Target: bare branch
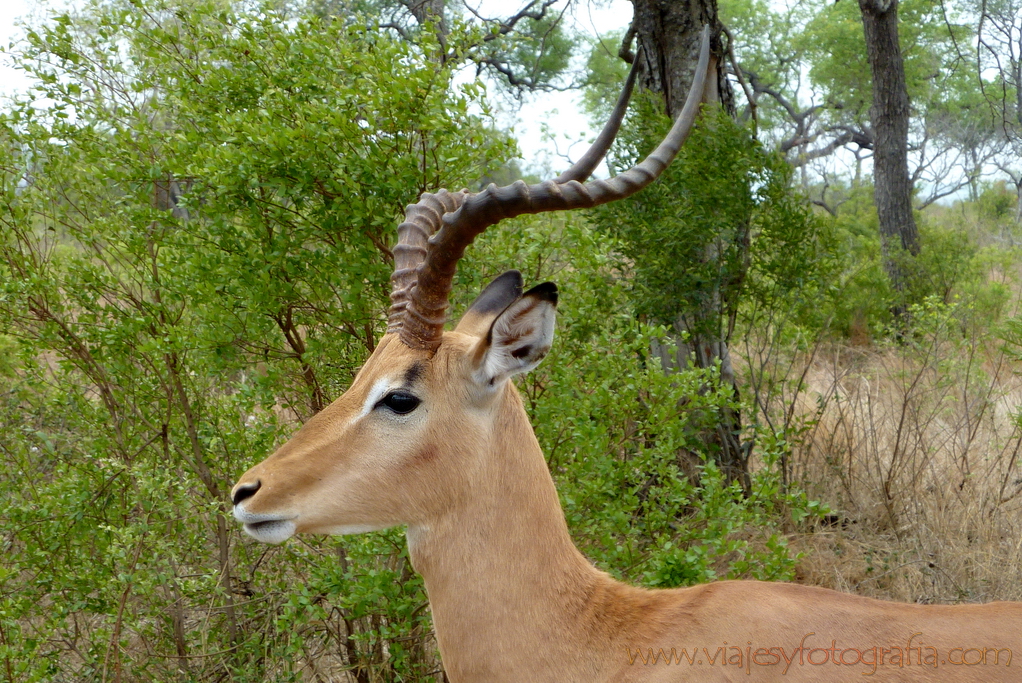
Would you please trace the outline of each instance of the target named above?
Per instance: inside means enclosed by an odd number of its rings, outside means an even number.
[[[622,42],[617,55],[624,61],[629,64],[633,64],[636,56],[631,47],[636,35],[636,31],[634,24],[630,24],[622,40]]]
[[[721,22],[721,30],[727,37],[727,53],[733,68],[733,72],[736,76],[741,86],[749,104],[749,110],[755,129],[758,129],[757,102],[753,92],[752,92],[743,74],[743,70],[739,65],[733,49],[734,40],[727,27]]]
[[[545,18],[548,9],[559,0],[543,0],[538,9],[534,9],[540,0],[531,0],[524,8],[514,15],[504,20],[482,16],[478,11],[466,2],[464,4],[467,10],[474,16],[481,21],[488,24],[497,24],[496,31],[486,35],[483,39],[484,42],[489,42],[510,33],[521,20],[526,18],[538,21]]]
[[[399,34],[403,40],[411,42],[411,37],[405,28],[400,25],[396,23],[385,23],[379,25],[379,28],[385,29],[389,29],[393,30]]]

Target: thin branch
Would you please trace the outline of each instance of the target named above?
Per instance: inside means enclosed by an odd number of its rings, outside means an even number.
[[[636,35],[636,30],[634,24],[630,24],[623,38],[618,51],[619,58],[631,65],[634,61],[636,55],[631,47]]]
[[[727,38],[727,53],[732,65],[735,74],[744,92],[749,104],[749,109],[754,127],[754,131],[758,129],[757,103],[753,93],[743,74],[742,68],[740,67],[733,48],[734,40],[727,27],[722,22],[720,25],[722,31]]]
[[[391,29],[398,33],[403,40],[411,42],[411,36],[404,27],[396,23],[384,23],[379,25],[379,28],[384,29]]]

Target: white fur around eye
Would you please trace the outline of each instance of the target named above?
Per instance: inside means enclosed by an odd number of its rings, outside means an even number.
[[[377,380],[370,390],[363,405],[362,409],[359,414],[355,419],[356,421],[368,415],[379,401],[385,396],[390,387],[390,380],[386,378]]]

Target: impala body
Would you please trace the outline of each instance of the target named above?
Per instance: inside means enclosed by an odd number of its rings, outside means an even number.
[[[602,203],[636,191],[657,176],[641,166],[610,181],[580,184],[595,165],[589,155],[556,181],[533,187],[490,188],[478,194],[438,192],[409,208],[399,232],[389,329],[346,393],[304,425],[282,448],[243,475],[233,489],[234,513],[249,535],[268,543],[281,543],[296,533],[347,534],[405,525],[412,564],[425,580],[444,668],[452,683],[476,682],[723,681],[853,681],[864,675],[886,681],[1022,682],[1022,604],[931,606],[890,603],[799,585],[732,581],[674,590],[647,590],[622,584],[595,568],[572,544],[551,476],[511,377],[536,367],[553,344],[557,291],[549,282],[522,293],[521,274],[511,270],[489,284],[451,332],[443,329],[451,277],[466,246],[487,226],[509,215]],[[698,106],[698,96],[691,99],[665,144],[677,151]],[[670,149],[651,165],[664,167],[674,156]],[[708,41],[704,35],[701,71],[707,71]]]
[[[573,546],[551,477],[516,388],[505,376],[507,366],[481,372],[496,351],[465,322],[480,318],[471,312],[455,332],[447,332],[434,354],[409,351],[394,334],[385,336],[348,391],[308,423],[276,453],[241,477],[236,515],[255,539],[279,543],[294,533],[351,533],[406,524],[412,564],[425,580],[444,666],[452,683],[471,681],[851,681],[874,670],[877,681],[1022,681],[1022,606],[1008,603],[946,607],[888,603],[816,588],[759,582],[724,582],[677,590],[651,591],[620,584],[595,568]],[[885,665],[820,663],[825,653],[810,650],[833,647],[860,651],[844,654],[845,662],[884,661]],[[420,399],[416,409],[403,415],[387,405],[393,391]],[[503,358],[507,362],[523,344],[544,348],[547,338],[524,334]],[[982,653],[974,649],[1011,649],[1010,667],[1005,652],[982,654],[986,665],[953,665],[946,659],[978,661]],[[945,664],[926,666],[934,646]],[[741,664],[723,665],[723,655],[744,660]],[[683,648],[702,663],[692,664],[680,653]],[[659,648],[676,655],[664,665]],[[553,308],[541,297],[532,308]]]

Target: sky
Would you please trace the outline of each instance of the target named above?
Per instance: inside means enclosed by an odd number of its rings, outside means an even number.
[[[544,178],[556,175],[570,164],[559,155],[567,154],[572,163],[587,150],[587,144],[596,134],[580,106],[580,92],[553,92],[528,96],[517,112],[508,112],[515,117],[514,129],[527,167],[537,172]],[[593,37],[611,30],[627,27],[632,17],[632,4],[626,0],[612,0],[594,8],[592,1],[576,2],[573,20],[577,29]],[[555,133],[554,142],[544,138],[542,132],[544,124]],[[596,171],[597,176],[607,176],[604,169]],[[490,0],[489,5],[500,5]],[[553,166],[544,170],[544,165]]]
[[[574,162],[585,151],[586,144],[595,134],[579,105],[579,94],[574,92],[556,92],[527,95],[519,106],[504,98],[493,98],[494,108],[498,110],[498,124],[514,129],[524,160],[524,170],[538,173],[544,178],[555,176],[570,164],[566,157]],[[27,89],[28,81],[12,67],[8,45],[23,34],[23,30],[15,25],[20,18],[34,22],[67,6],[69,0],[0,0],[0,44],[3,48],[0,58],[0,96],[8,96]],[[571,19],[579,29],[591,35],[626,26],[632,17],[632,5],[626,0],[601,0],[599,8],[590,0],[574,3],[574,15]],[[506,16],[508,3],[497,0],[468,0],[485,16]],[[545,139],[543,133],[544,123],[550,131],[555,131],[554,140]],[[461,75],[468,79],[475,73]]]
[[[24,90],[28,82],[15,70],[11,66],[11,60],[8,51],[9,44],[18,37],[23,35],[23,31],[15,25],[17,19],[35,14],[43,7],[40,3],[29,0],[3,0],[0,4],[0,45],[4,49],[0,57],[0,95],[9,95],[20,90]]]

